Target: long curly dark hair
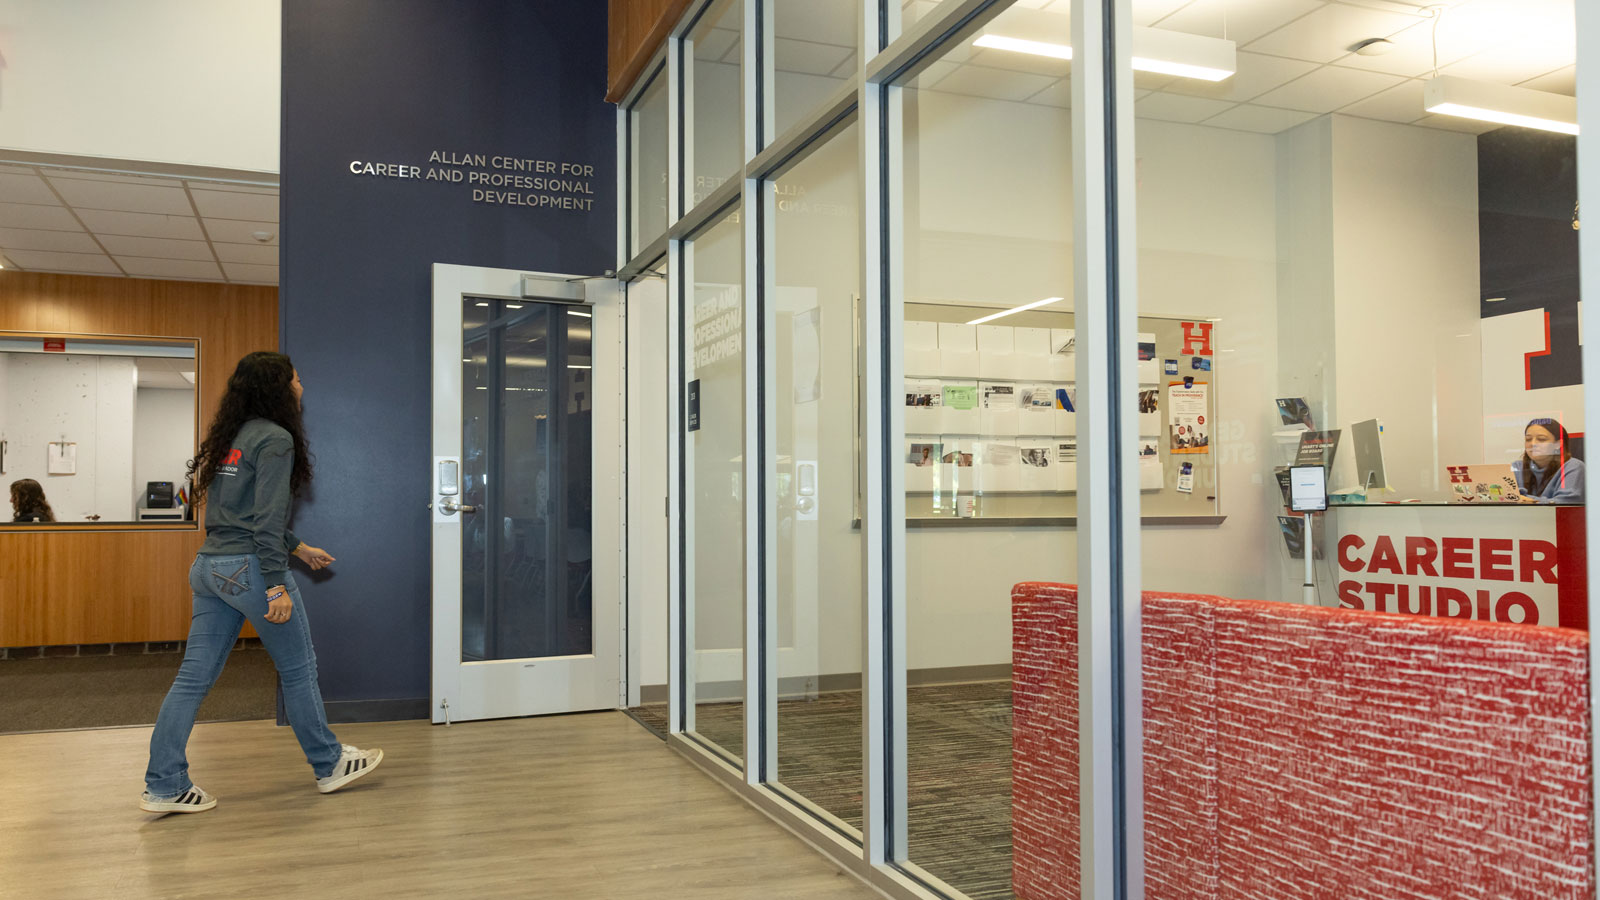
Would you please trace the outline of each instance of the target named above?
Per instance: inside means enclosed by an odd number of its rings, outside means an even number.
[[[294,442],[294,460],[290,481],[291,495],[298,497],[312,479],[313,462],[303,430],[301,408],[291,386],[295,376],[295,369],[289,357],[275,352],[257,351],[242,357],[230,379],[218,411],[196,457],[188,463],[188,471],[193,487],[193,503],[200,503],[241,428],[249,420],[259,418],[271,421],[288,431]]]
[[[10,487],[10,497],[14,512],[14,521],[20,522],[35,521],[54,523],[56,519],[53,510],[47,501],[41,485],[36,480],[24,478],[12,483]]]

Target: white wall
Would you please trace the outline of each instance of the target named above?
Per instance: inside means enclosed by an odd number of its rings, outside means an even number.
[[[139,388],[137,392],[134,422],[134,450],[133,503],[141,507],[145,500],[145,488],[148,482],[163,481],[174,483],[174,492],[183,485],[188,461],[193,457],[195,450],[195,395],[194,390]]]
[[[80,522],[93,513],[105,521],[129,521],[133,519],[135,364],[132,358],[50,354],[6,354],[9,386],[5,423],[9,443],[7,482],[29,477],[41,483],[59,521]],[[64,439],[77,444],[77,475],[48,475],[47,444]]]
[[[0,0],[0,147],[15,150],[275,172],[279,169],[280,2],[273,0]]]
[[[636,282],[628,287],[627,314],[628,552],[632,687],[668,684],[668,539],[665,500],[668,489],[668,440],[675,439],[668,425],[674,396],[668,377],[668,330],[665,280],[652,278]]]

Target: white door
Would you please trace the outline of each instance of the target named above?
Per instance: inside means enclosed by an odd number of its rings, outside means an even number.
[[[430,470],[433,585],[432,719],[435,723],[615,708],[619,705],[621,493],[619,377],[620,292],[615,281],[437,264],[433,265],[433,464]]]

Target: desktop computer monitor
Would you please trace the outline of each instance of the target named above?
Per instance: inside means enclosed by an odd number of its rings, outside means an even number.
[[[174,496],[173,482],[147,482],[145,507],[152,509],[165,509],[172,508]]]
[[[1376,418],[1354,423],[1350,427],[1357,470],[1357,485],[1365,490],[1384,490],[1388,488],[1382,448],[1382,425]]]

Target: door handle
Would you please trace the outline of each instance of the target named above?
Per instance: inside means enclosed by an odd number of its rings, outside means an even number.
[[[452,497],[442,497],[440,503],[440,510],[447,515],[453,515],[458,512],[466,514],[476,513],[478,511],[476,506],[460,504]]]

